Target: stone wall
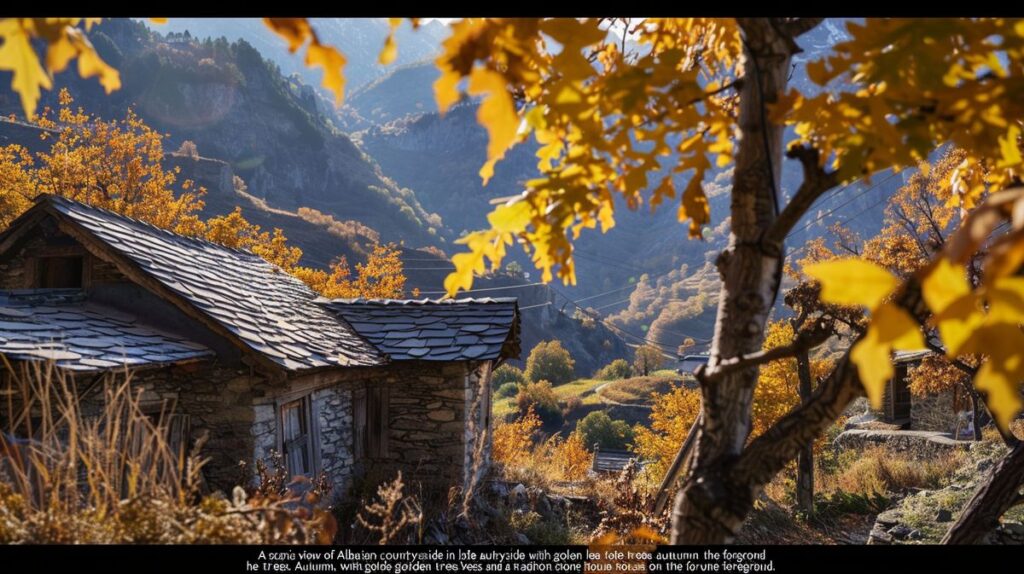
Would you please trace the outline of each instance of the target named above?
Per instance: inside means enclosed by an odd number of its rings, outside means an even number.
[[[372,480],[379,476],[394,476],[400,469],[407,483],[421,483],[434,490],[446,486],[463,485],[467,450],[465,435],[468,394],[467,377],[470,366],[464,363],[435,363],[424,362],[387,371],[380,379],[370,381],[369,385],[387,385],[390,389],[389,412],[388,458],[366,460],[367,475]]]
[[[200,454],[210,459],[204,468],[204,475],[211,488],[228,490],[239,483],[242,477],[239,466],[240,461],[250,462],[253,445],[254,411],[252,407],[254,386],[261,378],[244,369],[213,365],[174,367],[149,371],[140,371],[133,375],[133,382],[145,390],[142,399],[146,408],[158,412],[164,401],[175,406],[175,412],[187,414],[190,420],[191,430],[190,447],[201,435],[207,437]]]
[[[915,430],[923,430],[947,432],[954,433],[957,422],[957,415],[953,407],[953,394],[951,390],[945,392],[929,394],[923,397],[913,396],[911,408],[911,428]]]
[[[319,450],[320,468],[331,481],[335,495],[339,495],[347,491],[351,485],[355,469],[355,459],[353,451],[353,417],[352,390],[341,386],[319,390],[313,393],[313,407],[318,426],[320,441]]]

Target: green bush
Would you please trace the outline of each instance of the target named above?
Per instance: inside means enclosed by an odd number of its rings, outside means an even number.
[[[603,380],[616,380],[628,378],[632,375],[632,370],[629,362],[623,359],[616,359],[598,371],[596,378]]]
[[[532,407],[536,415],[548,426],[561,425],[562,421],[562,413],[556,396],[549,381],[541,381],[529,383],[520,388],[516,401],[517,409],[521,417]]]
[[[495,396],[498,398],[504,398],[514,396],[518,394],[520,388],[519,384],[513,382],[509,382],[501,385],[495,392]]]
[[[611,419],[606,412],[598,411],[589,414],[577,423],[576,429],[580,434],[587,448],[591,448],[596,444],[602,449],[625,449],[633,440],[633,431],[625,421]]]
[[[508,383],[515,383],[521,385],[525,384],[527,380],[522,370],[514,366],[507,364],[503,364],[494,371],[492,378],[492,385],[496,390]]]
[[[562,385],[574,380],[574,368],[575,362],[567,351],[558,340],[539,342],[531,352],[527,360],[525,374],[526,378],[531,382],[548,381],[554,385]]]

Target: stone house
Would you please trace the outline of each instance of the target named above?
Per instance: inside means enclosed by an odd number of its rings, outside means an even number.
[[[516,299],[403,300],[329,300],[319,297],[302,282],[251,253],[176,234],[118,214],[59,197],[42,196],[0,236],[0,352],[12,366],[25,361],[50,361],[77,379],[92,381],[104,374],[131,371],[133,384],[140,385],[147,410],[173,409],[175,442],[186,445],[205,434],[205,479],[213,488],[228,488],[240,482],[239,460],[252,464],[277,450],[293,475],[325,474],[339,497],[358,479],[390,478],[400,469],[406,481],[446,495],[450,487],[463,487],[489,464],[490,374],[500,361],[519,356],[519,314]],[[82,402],[101,399],[82,390]]]
[[[959,411],[971,408],[965,398],[957,395],[956,388],[948,392],[932,393],[925,396],[915,396],[910,392],[909,371],[919,364],[921,360],[930,355],[933,351],[921,350],[896,352],[893,359],[894,375],[885,388],[881,418],[883,422],[898,425],[906,429],[927,431],[956,432],[959,419]]]

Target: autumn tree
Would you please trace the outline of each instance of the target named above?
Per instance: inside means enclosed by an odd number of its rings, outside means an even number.
[[[0,147],[0,225],[5,226],[30,207],[37,194],[55,194],[126,215],[183,235],[202,238],[228,247],[248,250],[300,278],[316,291],[328,297],[400,298],[404,295],[405,277],[398,246],[377,244],[365,263],[355,265],[355,276],[343,256],[328,271],[301,266],[302,249],[290,244],[280,229],[266,231],[246,220],[239,207],[228,214],[202,219],[204,189],[197,188],[191,180],[179,180],[179,169],[163,169],[164,136],[151,128],[129,108],[124,120],[104,120],[76,107],[68,90],[61,90],[57,110],[45,109],[34,119],[50,149],[33,154],[17,143]]]
[[[575,363],[570,354],[557,339],[538,343],[531,351],[526,362],[525,376],[530,381],[534,382],[545,380],[556,386],[570,382],[575,378],[574,369]]]
[[[1014,215],[1024,203],[1024,192],[1012,191],[1024,162],[1018,145],[1024,108],[1024,22],[1010,19],[867,19],[846,24],[850,38],[834,44],[830,54],[805,64],[814,89],[803,92],[790,83],[800,38],[822,21],[817,18],[660,19],[492,19],[456,21],[439,57],[435,96],[442,113],[467,93],[480,99],[477,116],[488,133],[487,158],[479,173],[486,184],[509,148],[529,138],[536,141],[539,175],[488,216],[489,229],[465,235],[445,287],[452,293],[471,287],[475,274],[500,267],[510,245],[523,245],[545,280],[575,281],[573,242],[586,228],[612,229],[618,197],[629,208],[678,201],[679,218],[697,238],[710,216],[702,182],[715,168],[731,166],[730,242],[717,258],[721,290],[708,367],[700,372],[700,413],[683,443],[695,445],[673,511],[672,542],[693,544],[732,541],[765,483],[831,424],[854,398],[866,394],[876,405],[892,371],[891,352],[924,345],[921,325],[933,316],[946,354],[951,357],[983,352],[989,357],[972,378],[1002,430],[1023,407],[1018,384],[1024,378],[1022,306],[1013,304],[1024,288],[1014,276],[1024,256],[1024,221]],[[903,277],[862,259],[840,259],[804,269],[819,282],[824,302],[868,309],[867,326],[807,400],[750,442],[753,401],[760,366],[783,357],[783,351],[762,350],[769,314],[777,301],[785,260],[785,239],[826,190],[884,170],[916,165],[945,144],[961,150],[965,157],[947,184],[954,205],[975,209],[925,267]],[[14,70],[13,84],[30,115],[51,74],[77,57],[82,76],[98,75],[108,92],[119,82],[84,41],[80,19],[10,19],[0,20],[0,69]],[[1024,466],[1024,446],[1017,445],[994,469],[946,538],[953,543],[977,540],[985,525],[1016,501]],[[304,49],[307,63],[324,68],[324,84],[341,100],[345,57],[320,41],[307,19],[266,19],[293,52]],[[784,156],[799,163],[804,177],[797,190],[783,190],[780,178]],[[966,266],[983,245],[989,245],[977,288],[968,281]],[[392,33],[382,47],[381,62],[392,61],[396,48]],[[46,69],[32,51],[33,38],[46,43]],[[632,43],[608,33],[609,22],[628,28]],[[783,133],[792,126],[796,138],[784,146]],[[989,240],[998,226],[1007,228],[1000,240]]]
[[[664,364],[665,358],[660,348],[649,344],[645,344],[636,348],[634,356],[634,369],[639,375],[646,376],[658,369]]]

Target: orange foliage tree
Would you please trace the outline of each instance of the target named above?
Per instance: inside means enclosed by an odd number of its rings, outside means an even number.
[[[196,187],[191,180],[178,181],[179,169],[165,170],[161,163],[164,156],[163,136],[147,125],[130,109],[123,120],[103,120],[73,106],[73,100],[67,90],[61,90],[58,110],[44,109],[35,122],[44,130],[42,138],[52,141],[49,150],[33,154],[17,143],[0,147],[0,226],[5,226],[31,206],[33,198],[42,193],[55,194],[126,215],[183,235],[202,238],[231,248],[246,249],[300,278],[316,291],[327,297],[397,298],[403,295],[406,280],[398,247],[392,244],[376,246],[366,262],[357,264],[354,277],[343,256],[328,271],[301,266],[302,249],[290,244],[280,229],[266,231],[246,220],[239,207],[229,214],[202,219],[204,189]]]

